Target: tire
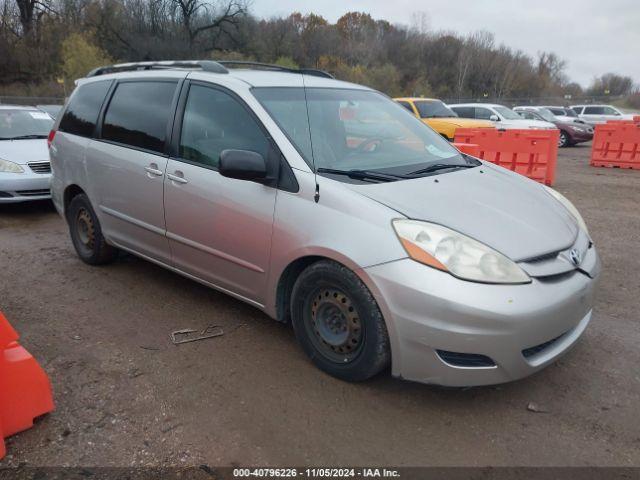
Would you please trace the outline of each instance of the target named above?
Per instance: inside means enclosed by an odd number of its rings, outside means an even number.
[[[569,136],[565,131],[561,131],[560,134],[558,144],[559,148],[563,148],[571,146],[571,141]]]
[[[78,194],[71,201],[67,210],[67,222],[69,226],[71,239],[77,254],[82,261],[90,265],[100,265],[112,262],[117,257],[117,250],[113,247],[107,244],[101,230],[101,226],[88,198],[85,194]]]
[[[387,368],[390,363],[390,345],[385,322],[376,302],[368,289],[352,271],[340,264],[328,260],[314,263],[302,272],[294,284],[291,302],[292,321],[295,334],[304,351],[317,367],[333,376],[346,381],[362,381],[370,378]]]

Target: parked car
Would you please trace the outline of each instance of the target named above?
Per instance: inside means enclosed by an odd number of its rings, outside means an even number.
[[[303,349],[319,368],[339,378],[354,381],[367,379],[391,365],[392,374],[404,379],[447,385],[497,384],[526,376],[546,367],[575,344],[590,321],[600,262],[584,221],[572,203],[557,192],[516,173],[460,153],[442,137],[384,95],[366,87],[335,80],[325,73],[311,70],[231,68],[239,62],[200,61],[129,64],[99,68],[80,81],[51,133],[52,189],[55,206],[68,223],[72,242],[80,259],[91,265],[109,263],[120,248],[251,304],[281,322],[290,323]]]
[[[50,104],[48,105],[37,105],[36,107],[41,110],[47,113],[55,120],[63,106],[59,105]]]
[[[489,121],[461,118],[441,101],[436,99],[406,97],[393,99],[418,118],[450,141],[454,140],[456,128],[494,128],[493,123]]]
[[[47,136],[54,122],[49,115],[33,107],[5,105],[0,105],[0,203],[13,203],[34,200],[50,199],[50,176],[51,171],[47,146]]]
[[[534,108],[545,108],[551,111],[553,115],[561,120],[566,121],[572,121],[578,123],[587,123],[580,119],[574,110],[568,107],[554,106],[540,106]]]
[[[584,123],[580,124],[570,121],[562,120],[558,117],[555,117],[549,109],[538,107],[517,107],[513,109],[524,118],[528,120],[539,120],[553,123],[560,131],[558,143],[559,147],[567,147],[592,140],[594,132],[592,127]]]
[[[608,105],[575,105],[570,107],[575,111],[579,118],[589,124],[594,125],[606,123],[609,120],[632,120],[635,116],[631,114],[625,114],[615,107]]]
[[[472,118],[482,120],[488,120],[492,122],[497,129],[556,129],[555,125],[549,122],[536,120],[528,120],[524,119],[514,111],[504,106],[495,104],[484,104],[480,103],[476,104],[471,103],[469,104],[452,104],[448,106],[460,117],[465,118]]]

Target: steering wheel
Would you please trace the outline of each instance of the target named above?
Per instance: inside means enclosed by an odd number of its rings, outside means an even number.
[[[355,150],[359,153],[369,153],[377,151],[382,144],[384,140],[381,138],[371,138],[361,142]]]

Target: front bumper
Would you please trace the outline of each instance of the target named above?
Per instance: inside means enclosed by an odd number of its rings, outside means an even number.
[[[462,281],[448,274],[407,259],[400,260],[364,269],[363,275],[385,315],[392,346],[392,373],[401,378],[419,382],[451,386],[467,386],[496,384],[523,378],[540,370],[551,363],[573,346],[591,320],[594,291],[600,269],[600,262],[594,247],[588,273],[578,270],[544,279],[533,279],[532,283],[523,285],[491,285]],[[446,363],[438,353],[438,350],[487,356],[496,364],[488,367],[461,367]]]
[[[15,203],[27,201],[50,199],[51,195],[50,191],[51,173],[39,174],[28,171],[20,174],[8,173],[0,173],[0,203]]]
[[[587,142],[592,140],[594,135],[593,131],[589,132],[568,131],[572,143],[580,143]]]

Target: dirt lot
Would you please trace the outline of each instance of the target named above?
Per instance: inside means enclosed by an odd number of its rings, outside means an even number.
[[[445,389],[400,381],[384,375],[363,384],[347,384],[324,375],[306,360],[291,331],[249,306],[129,255],[111,266],[96,268],[82,264],[74,254],[65,225],[49,204],[0,207],[0,307],[22,336],[22,342],[40,361],[52,380],[58,410],[39,421],[36,427],[7,440],[8,455],[0,466],[19,464],[56,466],[211,465],[519,465],[640,465],[640,348],[640,334],[637,302],[640,289],[640,171],[589,168],[589,145],[561,151],[556,188],[572,199],[585,216],[605,266],[594,319],[579,345],[560,361],[533,377],[508,385],[469,389]],[[170,344],[169,332],[183,328],[203,328],[212,323],[230,329],[223,337],[177,346]],[[526,408],[533,401],[548,413],[533,413]]]

